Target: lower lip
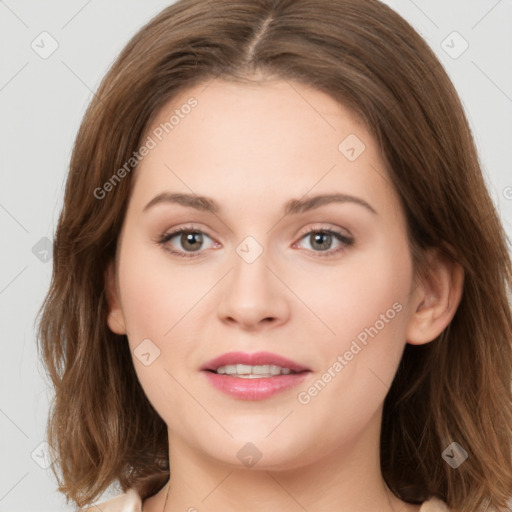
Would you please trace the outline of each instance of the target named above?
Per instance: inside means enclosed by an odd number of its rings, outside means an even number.
[[[208,371],[203,371],[211,384],[216,388],[230,396],[245,400],[261,400],[267,398],[296,386],[303,381],[310,372],[307,371],[294,374],[282,375],[266,378],[242,378],[229,376]]]

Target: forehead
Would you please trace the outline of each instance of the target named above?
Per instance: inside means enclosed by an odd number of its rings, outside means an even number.
[[[325,93],[300,83],[277,79],[251,83],[237,83],[216,79],[210,82],[197,85],[181,93],[166,104],[158,113],[149,130],[168,127],[172,116],[172,127],[167,135],[177,143],[183,141],[192,142],[191,137],[201,142],[203,150],[217,149],[225,155],[226,147],[218,147],[217,140],[230,141],[230,155],[238,151],[245,160],[259,155],[266,148],[282,155],[286,154],[286,150],[303,148],[302,155],[315,147],[316,153],[338,151],[339,138],[356,131],[359,138],[371,143],[367,129],[352,112]],[[187,106],[193,97],[197,106],[192,108]],[[182,115],[181,110],[188,112]]]
[[[291,197],[299,197],[311,190],[316,193],[336,192],[358,194],[379,203],[377,197],[389,185],[377,145],[367,129],[352,112],[325,93],[299,83],[282,80],[243,84],[216,79],[187,89],[167,103],[155,116],[145,135],[155,141],[155,146],[140,163],[135,173],[136,185],[133,193],[149,201],[152,195],[167,190],[178,191],[216,197],[221,201],[230,198],[239,209],[244,207],[246,199],[256,197],[284,202]]]

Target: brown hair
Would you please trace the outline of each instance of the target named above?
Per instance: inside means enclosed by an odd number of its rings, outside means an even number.
[[[385,400],[381,440],[381,462],[384,479],[395,494],[407,502],[420,503],[434,494],[461,512],[473,511],[480,506],[504,507],[512,492],[512,322],[509,296],[512,274],[505,234],[482,177],[478,157],[465,114],[452,83],[431,49],[404,19],[377,0],[181,0],[162,11],[131,39],[107,74],[86,113],[75,142],[63,206],[55,235],[52,283],[42,308],[39,332],[40,351],[56,392],[48,422],[48,440],[59,456],[59,490],[80,506],[90,503],[117,480],[123,490],[134,486],[144,499],[158,491],[169,478],[167,427],[148,401],[138,381],[125,337],[112,334],[106,322],[105,269],[113,257],[130,193],[133,173],[128,173],[103,200],[95,194],[137,150],[154,114],[180,91],[215,78],[242,81],[259,73],[310,85],[339,101],[362,119],[378,143],[392,183],[399,194],[407,220],[411,254],[419,276],[426,248],[436,247],[463,267],[465,275],[462,299],[451,323],[435,341],[422,346],[407,345],[395,379]],[[470,454],[467,460],[454,470],[441,458],[441,452],[455,440]]]

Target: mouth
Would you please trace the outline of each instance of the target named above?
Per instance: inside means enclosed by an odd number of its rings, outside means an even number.
[[[259,400],[264,399],[291,388],[303,381],[307,374],[311,373],[310,369],[296,362],[279,355],[266,352],[253,353],[231,352],[218,357],[208,362],[201,367],[201,371],[205,374],[209,382],[217,389],[235,398],[246,400]]]
[[[276,365],[257,365],[236,364],[232,365],[219,366],[216,370],[206,370],[221,375],[225,375],[233,377],[254,379],[257,378],[269,378],[281,375],[287,375],[300,373],[302,372],[296,372],[287,367],[283,367]]]

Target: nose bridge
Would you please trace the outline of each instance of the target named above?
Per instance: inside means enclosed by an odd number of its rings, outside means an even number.
[[[226,281],[225,288],[218,309],[219,316],[222,320],[240,323],[245,326],[255,326],[264,320],[283,321],[288,317],[289,311],[284,287],[269,268],[269,251],[252,236],[248,236],[237,245],[233,257],[233,270]]]

